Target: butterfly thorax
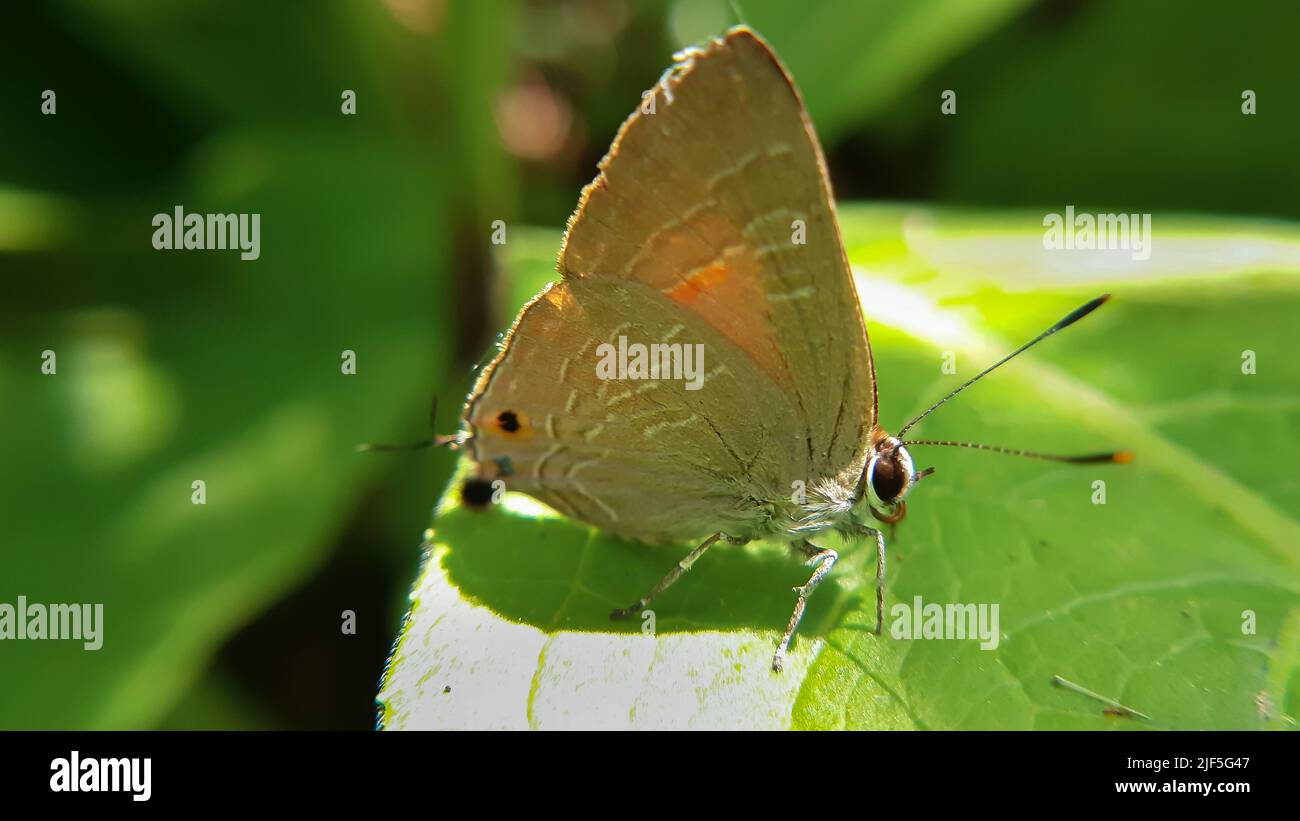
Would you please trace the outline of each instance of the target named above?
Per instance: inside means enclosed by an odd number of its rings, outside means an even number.
[[[785,530],[792,537],[804,537],[826,530],[835,530],[847,535],[860,534],[866,520],[871,517],[888,522],[896,522],[904,508],[904,501],[917,479],[910,454],[901,441],[878,430],[873,436],[871,456],[864,467],[856,466],[834,477],[820,480],[811,487],[805,498],[797,500],[792,523]]]
[[[830,529],[841,529],[856,522],[854,515],[856,478],[835,477],[821,480],[812,486],[802,504],[797,505],[795,514],[785,531],[793,538],[805,537]]]

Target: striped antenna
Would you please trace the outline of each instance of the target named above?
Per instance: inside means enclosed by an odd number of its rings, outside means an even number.
[[[981,372],[955,389],[914,418],[897,432],[896,437],[902,439],[906,432],[943,404],[997,368],[1048,337],[1065,328],[1092,312],[1110,298],[1110,294],[1105,294],[1092,300],[1076,309],[1036,337]],[[1033,455],[1026,453],[1022,455]]]
[[[921,445],[952,446],[976,449],[1030,458],[1074,464],[1086,464],[1109,463],[1124,464],[1133,461],[1132,451],[1118,451],[1075,456],[1048,454],[1021,449],[974,443],[943,440],[906,440],[901,443],[906,446]]]

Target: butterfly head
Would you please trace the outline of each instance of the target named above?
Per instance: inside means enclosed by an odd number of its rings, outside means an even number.
[[[892,436],[877,426],[872,433],[872,453],[854,492],[854,504],[867,500],[874,518],[894,525],[906,515],[905,497],[917,483],[933,472],[934,467],[917,472],[906,445],[935,445],[964,447],[1074,464],[1125,463],[1132,460],[1132,455],[1128,450],[1078,456],[1064,456],[965,442],[933,440],[904,439],[908,431],[945,403],[1008,361],[1036,344],[1089,314],[1109,299],[1108,293],[1080,306],[1036,337],[954,389],[912,419]]]
[[[901,441],[894,437],[885,437],[877,440],[864,474],[864,489],[873,507],[895,510],[900,506],[916,482],[917,475],[911,455]]]
[[[917,472],[911,456],[903,441],[896,437],[881,434],[876,438],[871,456],[859,482],[857,496],[858,503],[865,500],[872,516],[877,520],[893,525],[902,520],[906,514],[906,498],[916,484],[934,471],[932,467]]]

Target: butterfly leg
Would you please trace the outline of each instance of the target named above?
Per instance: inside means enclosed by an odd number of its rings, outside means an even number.
[[[881,635],[883,628],[884,601],[886,584],[886,552],[885,539],[882,531],[876,528],[865,525],[858,524],[848,531],[854,535],[865,537],[873,537],[876,543],[877,551],[876,584],[876,610],[877,622],[875,631],[876,635]]]
[[[798,596],[791,618],[777,648],[772,664],[772,671],[780,673],[783,668],[787,649],[794,633],[803,617],[808,598],[833,567],[838,559],[838,552],[829,548],[821,548],[805,540],[800,540],[792,545],[808,557],[807,565],[815,565],[815,569],[809,579],[804,585],[794,588]]]
[[[683,559],[645,596],[629,607],[617,609],[611,612],[610,618],[615,620],[629,618],[642,610],[656,597],[678,580],[712,545],[721,540],[737,545],[748,543],[748,539],[733,537],[719,531],[708,538]]]
[[[877,623],[875,633],[881,635],[883,628],[884,601],[886,580],[886,550],[883,532],[877,529],[869,528],[874,534],[877,547],[876,598],[876,607]]]

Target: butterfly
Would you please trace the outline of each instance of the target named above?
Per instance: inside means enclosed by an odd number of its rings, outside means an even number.
[[[906,514],[905,498],[928,471],[916,471],[905,440],[879,426],[876,378],[868,337],[839,228],[825,160],[800,94],[772,50],[753,30],[741,26],[681,55],[622,127],[569,222],[558,260],[560,278],[527,303],[467,399],[456,444],[468,450],[479,483],[498,480],[574,519],[618,536],[653,544],[699,543],[655,588],[611,617],[626,618],[644,609],[719,541],[783,540],[812,568],[774,653],[772,668],[779,673],[810,596],[837,563],[838,552],[815,542],[828,531],[876,543],[876,633],[883,624],[887,550],[880,522],[895,524]],[[646,379],[602,378],[601,358],[630,339],[664,356]],[[695,391],[674,375],[672,351],[702,351]],[[1065,461],[1113,461],[1115,456],[1055,457],[1000,448],[986,448]],[[1104,298],[1084,306],[1035,340],[1041,339],[1093,310]]]

